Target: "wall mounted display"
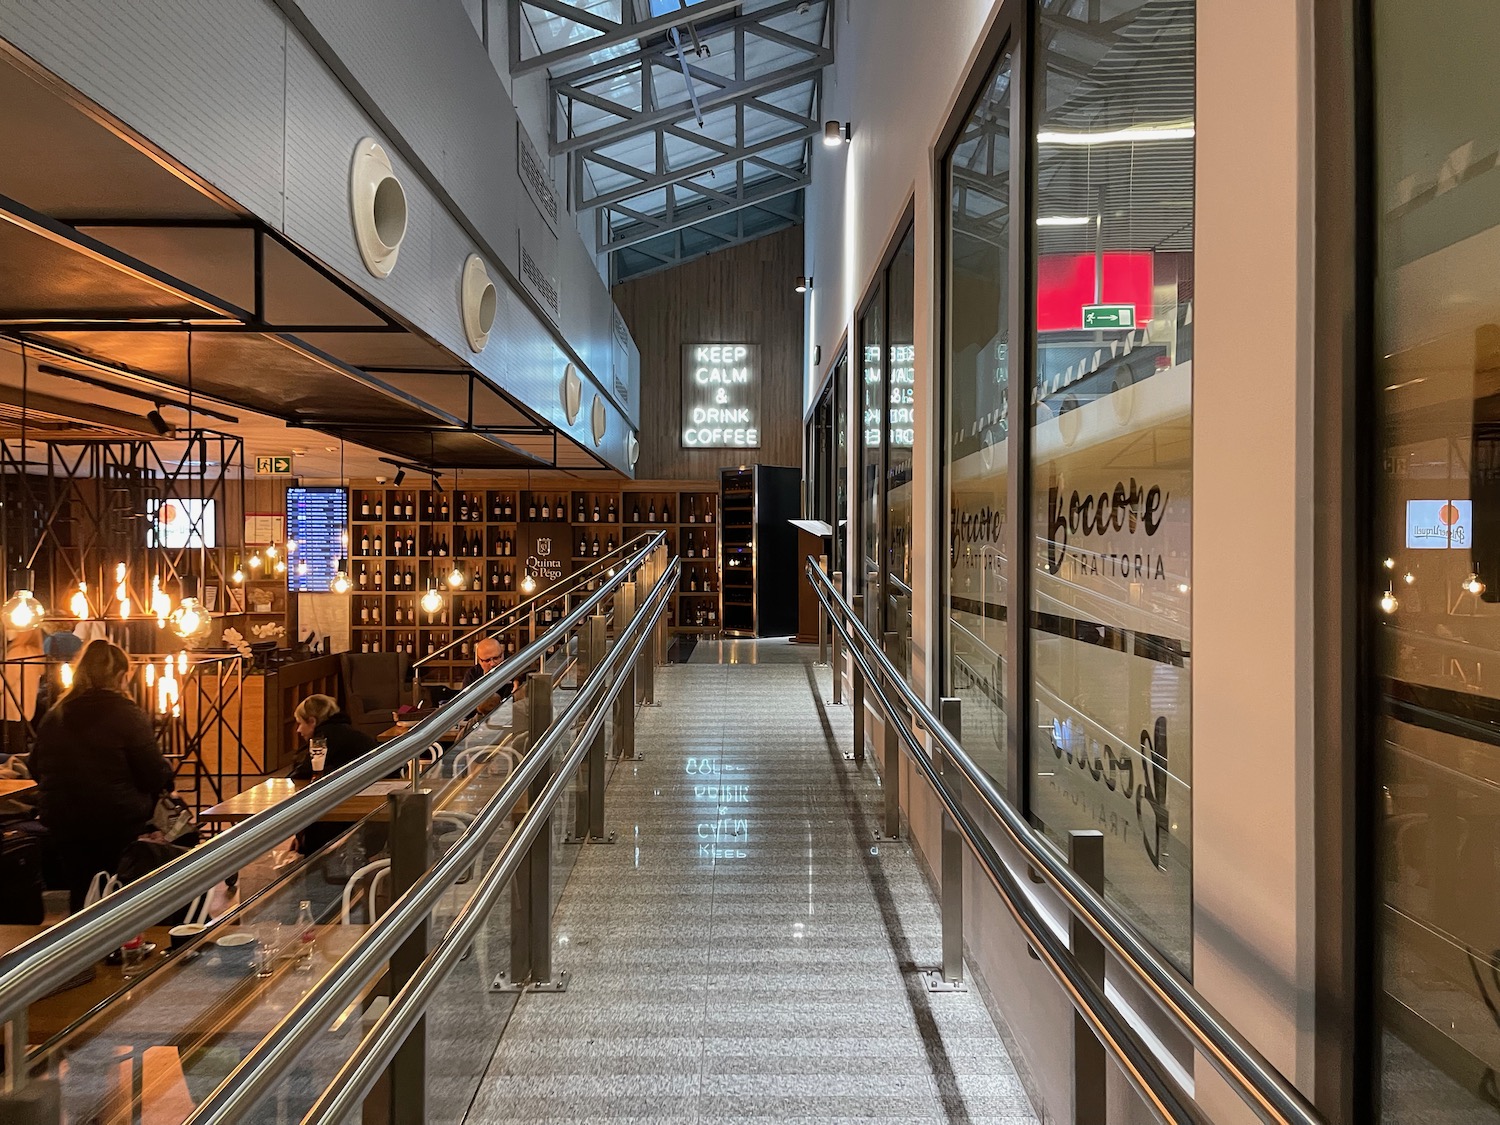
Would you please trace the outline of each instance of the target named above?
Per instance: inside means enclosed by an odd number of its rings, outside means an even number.
[[[287,488],[287,534],[297,542],[297,565],[287,570],[288,588],[295,592],[326,593],[338,570],[340,559],[349,555],[346,537],[349,520],[348,492],[338,486],[298,487]]]
[[[740,343],[700,343],[683,345],[681,447],[699,449],[756,448],[760,447],[761,382],[760,345]]]

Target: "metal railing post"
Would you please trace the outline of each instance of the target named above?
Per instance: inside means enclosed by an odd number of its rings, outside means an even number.
[[[606,774],[606,742],[602,730],[589,745],[585,766],[587,777],[587,820],[579,826],[579,836],[590,843],[613,843],[613,835],[606,835],[604,825]],[[591,672],[603,662],[606,654],[605,618],[600,614],[587,620],[583,634],[590,656]]]
[[[655,704],[654,691],[654,674],[655,660],[654,643],[648,643],[643,650],[637,662],[637,679],[641,701],[644,706],[651,706]],[[650,587],[644,576],[636,578],[635,605],[643,605]]]
[[[389,795],[392,902],[407,892],[426,875],[431,865],[431,818],[433,793],[415,788],[412,792]],[[384,1117],[395,1125],[411,1125],[426,1121],[427,1059],[426,1016],[417,1022],[388,1067],[388,1112]],[[421,921],[390,958],[391,991],[393,995],[409,980],[430,953],[430,917]]]
[[[615,704],[613,739],[616,757],[622,759],[638,759],[635,744],[636,678],[636,663],[632,662],[621,674],[623,683]],[[616,641],[622,635],[635,615],[636,591],[633,583],[627,582],[622,584],[615,601],[614,611]]]
[[[1107,1080],[1105,1047],[1082,1016],[1075,1011],[1073,1018],[1073,1125],[1105,1125],[1107,1118],[1106,1084]],[[1104,888],[1104,835],[1095,830],[1071,830],[1068,841],[1068,863],[1081,880],[1101,894]],[[1097,984],[1103,994],[1105,973],[1105,953],[1103,944],[1077,915],[1069,914],[1070,948],[1081,969]]]
[[[550,818],[541,825],[513,880],[511,937],[512,951],[509,988],[530,991],[563,991],[566,987],[565,974],[553,979],[551,960],[551,904],[552,836]],[[544,673],[534,673],[528,678],[527,697],[530,753],[536,753],[553,720],[552,677]],[[554,775],[553,763],[549,761],[540,764],[528,787],[528,808],[540,800]]]
[[[0,1119],[8,1125],[62,1125],[62,1103],[60,1083],[55,1079],[33,1079],[21,1087],[0,1092]],[[11,1055],[7,1040],[7,1068],[12,1066],[11,1059],[19,1057],[24,1058],[24,1046],[20,1056]]]
[[[830,617],[827,622],[831,634],[830,638],[831,646],[830,662],[832,677],[832,700],[835,705],[842,705],[843,699],[842,661],[841,635]],[[842,596],[843,586],[843,572],[835,572],[833,579],[835,588]]]
[[[963,981],[964,899],[963,877],[965,848],[962,835],[952,816],[945,809],[942,818],[940,850],[940,907],[942,963],[939,972],[928,975],[929,991],[967,991]],[[955,741],[962,742],[961,700],[954,696],[940,699],[938,716]],[[953,769],[943,746],[939,743],[935,746],[934,757],[938,772],[951,794],[957,799],[959,791],[957,770]]]
[[[853,737],[854,743],[852,759],[862,763],[865,759],[865,685],[859,663],[851,658],[852,701],[853,715]],[[852,600],[853,617],[863,620],[863,595],[856,595]]]
[[[902,720],[894,713],[883,716],[883,743],[884,747],[881,782],[884,795],[884,838],[897,839],[900,835],[900,788],[901,742],[895,725]],[[892,631],[884,633],[882,640],[887,657],[894,660],[899,648],[900,641],[898,633]]]

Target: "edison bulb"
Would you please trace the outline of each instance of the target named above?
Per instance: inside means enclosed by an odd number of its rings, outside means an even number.
[[[1471,572],[1463,584],[1463,588],[1472,595],[1477,597],[1483,594],[1486,588],[1484,582],[1478,577],[1476,573]]]
[[[21,589],[11,596],[0,610],[6,622],[15,629],[29,629],[39,624],[45,615],[45,609],[30,589]]]
[[[274,570],[277,575],[283,575],[286,571],[286,565],[284,561],[278,558],[275,563]]]
[[[300,576],[304,576],[308,573],[309,567],[305,560],[299,560],[296,565],[296,573]]]
[[[437,613],[441,608],[443,603],[442,596],[436,587],[429,587],[420,600],[420,604],[423,611],[429,614]]]
[[[447,576],[447,584],[452,588],[457,589],[465,585],[467,580],[464,574],[456,564],[450,571]]]
[[[345,569],[341,565],[330,585],[330,591],[339,594],[347,594],[350,590],[352,586],[348,575]]]
[[[198,636],[208,628],[209,616],[196,597],[184,597],[172,616],[173,631],[182,639],[190,639]]]
[[[522,592],[529,594],[535,591],[537,584],[532,575],[528,572],[521,581],[520,588]]]
[[[230,579],[236,584],[242,584],[246,578],[243,570],[237,563]]]
[[[1403,581],[1408,585],[1412,585],[1416,581],[1415,576],[1412,572],[1406,572],[1403,576]]]
[[[1384,558],[1383,565],[1386,570],[1393,570],[1395,566],[1395,560],[1390,557]]]
[[[64,663],[59,670],[61,684],[64,690],[68,690],[72,688],[74,677],[74,669],[72,663]]]
[[[1388,590],[1380,599],[1380,606],[1383,612],[1390,614],[1394,613],[1398,607],[1399,603],[1392,591]]]
[[[297,539],[293,538],[286,539],[285,548],[287,554],[295,554],[298,547]]]
[[[266,547],[264,553],[266,557],[273,560],[277,558],[279,553],[278,550],[274,542]]]
[[[248,563],[251,570],[258,570],[262,564],[262,559],[259,552],[251,554]]]
[[[87,620],[91,614],[91,609],[87,596],[87,582],[80,581],[76,590],[70,600],[70,610],[75,617],[80,620]]]

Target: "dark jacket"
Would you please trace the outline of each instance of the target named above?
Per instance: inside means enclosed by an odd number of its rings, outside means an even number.
[[[344,711],[339,711],[317,726],[313,733],[312,738],[323,738],[327,740],[327,757],[325,761],[325,773],[331,772],[356,760],[376,747],[376,740],[366,733],[354,727],[350,718]],[[309,747],[304,749],[288,775],[294,779],[306,779],[314,777]]]
[[[38,784],[39,817],[59,842],[127,843],[149,827],[158,797],[172,788],[174,770],[158,749],[150,719],[130,698],[114,690],[97,689],[72,695],[49,710],[39,726],[29,766]]]

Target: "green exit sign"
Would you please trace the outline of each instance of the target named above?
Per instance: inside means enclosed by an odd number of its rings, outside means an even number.
[[[1136,325],[1134,304],[1121,305],[1087,305],[1083,307],[1083,329],[1134,329]]]
[[[261,475],[289,476],[292,472],[292,457],[288,455],[257,455],[255,461],[256,474]]]

